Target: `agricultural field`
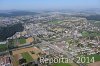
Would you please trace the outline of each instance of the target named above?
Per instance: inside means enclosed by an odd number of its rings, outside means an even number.
[[[27,48],[21,48],[18,50],[12,51],[13,56],[14,60],[13,59],[14,63],[13,61],[14,66],[18,66],[20,57],[24,58],[24,60],[25,58],[27,63],[36,59],[39,58],[39,53],[41,53],[41,50],[35,47],[29,47]]]

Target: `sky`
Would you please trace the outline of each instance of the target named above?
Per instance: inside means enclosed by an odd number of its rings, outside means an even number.
[[[0,10],[9,10],[13,9],[26,10],[30,10],[34,9],[38,10],[45,9],[79,9],[94,8],[100,8],[100,0],[0,0]]]

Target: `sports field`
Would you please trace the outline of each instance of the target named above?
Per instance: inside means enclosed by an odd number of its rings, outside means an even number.
[[[26,43],[26,39],[24,38],[19,38],[18,40],[20,44],[25,44]]]

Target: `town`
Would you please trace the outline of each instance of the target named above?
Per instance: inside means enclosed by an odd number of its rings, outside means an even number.
[[[85,18],[80,17],[64,16],[57,12],[57,13],[44,14],[34,15],[36,16],[29,15],[25,16],[7,17],[0,17],[0,25],[5,27],[11,24],[13,25],[14,24],[21,23],[24,28],[22,31],[18,32],[16,32],[13,36],[9,37],[4,41],[0,42],[0,66],[60,66],[56,64],[60,64],[68,66],[88,66],[92,64],[93,63],[98,63],[96,62],[100,61],[100,28],[96,26],[88,20]],[[46,61],[50,59],[51,58],[60,58],[64,57],[70,59],[72,63],[51,63],[53,64],[47,63],[48,64],[40,63],[38,59],[42,57],[46,57],[47,58]],[[80,57],[83,60],[79,60]],[[99,22],[97,21],[96,21],[94,22]],[[90,59],[87,59],[88,58]]]

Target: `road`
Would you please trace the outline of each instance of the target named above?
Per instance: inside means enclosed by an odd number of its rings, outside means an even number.
[[[13,51],[18,49],[23,48],[35,46],[47,46],[52,49],[56,52],[58,53],[62,53],[62,54],[67,56],[65,57],[68,57],[70,59],[74,58],[74,60],[73,60],[77,65],[82,66],[87,66],[87,65],[82,63],[78,63],[76,62],[77,60],[78,59],[71,54],[69,53],[71,52],[65,51],[64,50],[60,48],[55,45],[50,44],[50,42],[42,41],[44,42],[33,45],[32,44],[21,46],[18,48],[12,49],[8,51]],[[7,53],[5,52],[4,52],[2,53]]]

